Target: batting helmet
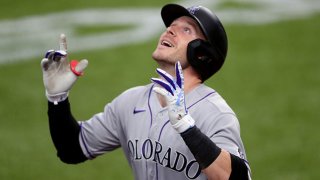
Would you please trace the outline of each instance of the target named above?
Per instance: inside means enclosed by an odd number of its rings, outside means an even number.
[[[162,18],[166,27],[169,27],[172,22],[176,19],[182,16],[187,16],[193,18],[197,22],[199,26],[206,38],[206,40],[196,39],[192,41],[188,44],[187,51],[187,55],[188,61],[191,65],[200,75],[203,82],[217,72],[222,66],[225,60],[227,54],[228,44],[227,36],[223,26],[217,16],[214,14],[207,8],[200,6],[193,6],[187,9],[182,6],[175,4],[167,4],[162,8],[161,13]]]

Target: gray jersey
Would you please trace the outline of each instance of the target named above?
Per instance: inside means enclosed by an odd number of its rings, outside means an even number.
[[[95,115],[88,121],[81,122],[80,144],[85,155],[91,159],[121,146],[133,171],[135,179],[151,180],[152,179],[163,180],[207,179],[201,171],[198,164],[181,137],[171,126],[168,115],[167,108],[162,108],[158,100],[156,93],[152,90],[153,84],[132,88],[126,91],[116,98],[110,103],[106,105],[104,111]],[[220,95],[212,89],[203,84],[186,94],[186,105],[190,114],[195,121],[196,126],[214,142],[219,147],[226,150],[231,153],[245,159],[245,151],[240,136],[239,122],[235,114]]]

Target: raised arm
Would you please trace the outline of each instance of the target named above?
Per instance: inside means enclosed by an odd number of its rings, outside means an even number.
[[[56,148],[58,157],[65,163],[77,163],[85,161],[87,158],[83,154],[79,142],[79,138],[80,126],[71,114],[70,105],[68,99],[68,95],[69,91],[75,82],[82,73],[89,63],[86,59],[79,62],[75,61],[68,62],[67,55],[67,44],[65,35],[61,33],[60,40],[60,50],[49,50],[45,55],[44,59],[42,59],[41,64],[43,75],[43,80],[48,101],[48,110],[49,122],[51,137]]]

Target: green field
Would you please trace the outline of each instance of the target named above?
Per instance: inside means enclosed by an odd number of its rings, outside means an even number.
[[[309,17],[258,25],[230,24],[226,25],[226,29],[229,36],[229,54],[224,67],[220,73],[206,82],[224,96],[230,105],[238,115],[241,124],[242,136],[251,166],[253,179],[260,180],[312,180],[320,179],[320,174],[318,165],[320,158],[318,151],[320,144],[319,122],[320,116],[320,74],[319,47],[320,13]],[[133,179],[130,169],[120,149],[116,151],[78,165],[67,165],[60,162],[50,138],[47,116],[47,102],[45,97],[40,66],[41,54],[39,56],[25,61],[0,65],[0,179],[101,179]],[[155,76],[156,65],[151,58],[151,54],[159,37],[145,42],[108,49],[91,50],[71,53],[71,58],[88,58],[89,64],[85,76],[80,79],[73,88],[70,94],[73,113],[77,119],[88,119],[94,114],[103,110],[104,105],[126,89],[138,85],[142,85],[150,82],[150,77]],[[32,0],[25,2],[5,0],[0,8],[0,20],[10,20],[22,17],[76,9],[112,7],[161,7],[166,1],[102,1],[98,0],[86,1],[79,1],[75,4],[70,2],[58,1],[45,2],[38,0]],[[100,28],[93,28],[89,30],[100,32]]]

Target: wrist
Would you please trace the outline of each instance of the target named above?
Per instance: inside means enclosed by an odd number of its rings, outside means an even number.
[[[46,90],[46,96],[49,102],[55,103],[53,104],[55,105],[59,104],[58,103],[63,101],[67,99],[68,97],[69,92],[64,92],[56,94],[49,94]]]
[[[176,122],[178,123],[172,124],[172,126],[178,133],[182,133],[191,128],[194,127],[195,123],[194,119],[188,114],[186,115],[181,119]]]
[[[215,161],[218,156],[220,155],[221,151],[221,150],[215,143],[211,141],[211,139],[201,132],[200,129],[195,126],[180,134],[182,135],[181,136],[199,164],[201,169],[205,169],[206,168]]]

